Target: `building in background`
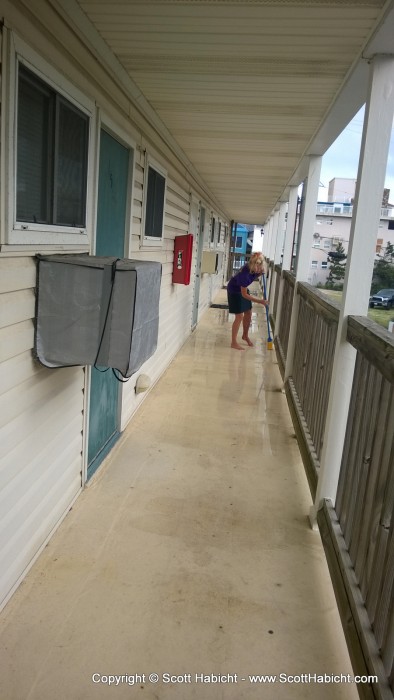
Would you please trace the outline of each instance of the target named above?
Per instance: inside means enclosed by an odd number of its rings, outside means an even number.
[[[316,220],[310,259],[310,268],[309,283],[315,286],[326,283],[328,277],[330,265],[328,254],[336,249],[340,242],[347,253],[348,248],[353,210],[353,203],[355,192],[356,180],[348,178],[334,178],[330,181],[328,190],[329,202],[317,202]],[[389,204],[390,190],[385,189],[382,199],[382,206],[376,242],[376,258],[383,256],[388,243],[394,243],[394,205]]]
[[[337,202],[346,203],[353,203],[355,195],[356,184],[356,180],[351,178],[339,178],[335,177],[329,182],[328,191],[328,201],[333,203]]]

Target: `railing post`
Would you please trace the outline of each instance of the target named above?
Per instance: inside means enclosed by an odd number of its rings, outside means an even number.
[[[284,270],[291,270],[291,264],[293,248],[293,236],[297,212],[298,196],[298,187],[295,186],[290,189],[287,211],[287,220],[284,238],[284,244],[281,275],[279,282],[280,286],[279,290],[278,303],[275,320],[275,335],[278,335],[280,324],[282,306],[284,282],[283,276]]]
[[[346,339],[348,315],[367,315],[376,244],[376,233],[378,229],[394,110],[394,57],[376,55],[371,62],[370,82],[364,124],[355,198],[355,204],[352,221],[342,304],[339,320],[331,383],[316,499],[310,514],[311,524],[315,523],[317,511],[322,500],[329,499],[335,505],[348,415],[356,352]]]
[[[310,156],[303,216],[300,229],[298,233],[297,266],[289,338],[284,377],[284,383],[291,376],[292,372],[296,336],[298,319],[299,299],[297,292],[297,283],[301,281],[307,281],[308,277],[310,257],[310,251],[312,246],[316,215],[316,205],[318,198],[318,194],[320,181],[321,163],[322,159],[321,156]]]

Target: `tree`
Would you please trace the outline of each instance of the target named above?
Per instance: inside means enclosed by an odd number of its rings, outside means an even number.
[[[385,249],[384,256],[374,263],[374,268],[371,288],[371,292],[375,293],[381,289],[386,288],[394,288],[394,266],[393,262],[394,256],[394,245],[388,242]]]
[[[385,249],[384,255],[384,259],[389,263],[393,263],[394,261],[394,244],[392,244],[389,240]]]
[[[327,280],[326,286],[329,288],[341,287],[344,279],[345,273],[346,260],[347,254],[346,256],[345,250],[341,242],[339,242],[336,247],[335,251],[329,254],[330,265],[329,270],[329,274]]]

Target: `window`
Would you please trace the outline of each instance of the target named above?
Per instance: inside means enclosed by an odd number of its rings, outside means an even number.
[[[148,172],[146,182],[146,203],[145,212],[144,235],[145,241],[154,245],[162,244],[164,216],[164,208],[166,184],[165,174],[154,167],[148,161]]]
[[[388,223],[388,228],[389,230],[393,230],[394,228],[394,220],[389,220]]]
[[[317,269],[318,267],[318,261],[316,260],[312,260],[311,264],[311,268],[313,269]]]
[[[237,235],[236,239],[236,243],[235,247],[238,248],[242,248],[243,244],[243,237],[241,235]]]
[[[331,240],[326,238],[323,242],[323,248],[326,249],[330,249],[331,247]]]
[[[146,156],[145,169],[144,193],[145,201],[142,228],[143,233],[141,239],[141,245],[149,247],[156,246],[162,246],[163,242],[165,201],[166,201],[167,174],[165,170],[149,156]]]
[[[24,66],[20,64],[18,75],[17,157],[16,162],[16,222],[22,224],[21,228],[29,228],[25,224],[36,224],[78,228],[86,228],[86,203],[89,127],[89,117]]]
[[[215,242],[216,221],[214,217],[213,216],[211,223],[211,245],[214,246]]]
[[[323,269],[327,269],[328,267],[328,262],[326,261],[322,261],[321,264],[321,268]]]

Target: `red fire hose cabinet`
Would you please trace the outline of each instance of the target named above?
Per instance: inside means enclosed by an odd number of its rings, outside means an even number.
[[[173,273],[172,282],[178,284],[190,285],[191,267],[193,248],[193,234],[188,234],[186,235],[174,237],[174,252]]]

